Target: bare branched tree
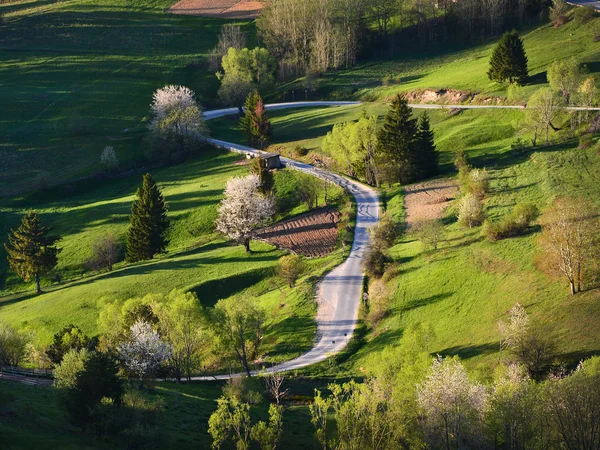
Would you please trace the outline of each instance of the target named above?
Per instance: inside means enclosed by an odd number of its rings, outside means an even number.
[[[264,380],[267,394],[274,399],[277,405],[280,405],[282,399],[284,399],[289,394],[289,389],[283,389],[283,384],[286,378],[283,372],[275,370],[268,373]]]

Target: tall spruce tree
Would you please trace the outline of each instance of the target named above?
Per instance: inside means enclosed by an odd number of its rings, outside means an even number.
[[[133,202],[130,220],[130,226],[127,236],[127,261],[133,262],[150,259],[156,254],[164,251],[168,242],[165,235],[169,225],[167,214],[167,207],[163,195],[150,174],[148,172],[143,178],[142,186],[136,192],[137,197]]]
[[[61,251],[54,245],[61,238],[56,236],[49,236],[50,229],[43,225],[37,213],[29,211],[22,218],[21,225],[15,230],[11,230],[8,237],[8,244],[3,245],[8,254],[8,261],[11,269],[17,276],[25,281],[35,280],[37,294],[41,294],[40,277],[46,274],[56,266],[58,261],[57,255]]]
[[[412,116],[412,109],[408,106],[408,102],[405,96],[398,94],[393,100],[390,109],[386,115],[383,127],[378,134],[378,150],[385,160],[384,164],[388,165],[392,169],[390,171],[395,180],[403,184],[409,183],[413,180],[412,153],[417,126],[416,120]]]
[[[520,38],[517,31],[513,30],[504,34],[495,48],[490,59],[490,67],[487,73],[490,80],[500,83],[508,80],[511,84],[515,82],[521,85],[525,82],[528,76],[528,60],[524,48],[523,42]]]
[[[247,96],[244,106],[244,115],[240,119],[240,125],[242,132],[250,144],[250,145],[254,145],[252,129],[253,125],[255,122],[255,112],[258,102],[261,98],[259,93],[256,89]]]
[[[268,144],[271,134],[271,126],[262,98],[259,98],[255,108],[253,117],[254,121],[251,128],[251,133],[253,137],[253,145],[257,146],[263,150]]]
[[[413,149],[413,157],[414,175],[415,179],[423,179],[438,175],[439,154],[435,146],[433,132],[431,129],[428,113],[424,113],[420,118],[418,122],[418,126]]]

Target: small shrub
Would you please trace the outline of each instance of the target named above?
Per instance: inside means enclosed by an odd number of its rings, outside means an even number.
[[[381,218],[378,224],[370,229],[371,237],[373,245],[387,249],[394,245],[399,235],[398,225],[388,214],[384,214]]]
[[[367,248],[364,256],[363,267],[367,275],[374,278],[380,278],[385,272],[385,266],[388,261],[387,257],[381,248],[372,244],[370,244]]]
[[[299,145],[294,148],[293,153],[295,157],[303,157],[307,155],[309,151],[308,149],[302,146]]]
[[[278,263],[277,272],[280,278],[284,281],[292,288],[298,278],[304,270],[304,265],[303,261],[301,257],[297,255],[287,255],[280,258]]]
[[[594,7],[581,7],[576,9],[574,13],[574,22],[578,25],[583,25],[589,22],[594,19],[597,15],[596,11]]]
[[[106,146],[103,150],[101,154],[100,161],[105,170],[109,174],[113,172],[117,169],[119,165],[119,161],[116,155],[114,148],[111,146]]]
[[[474,169],[469,173],[468,184],[466,188],[466,192],[474,195],[481,199],[485,196],[489,189],[489,177],[488,172],[484,169]]]
[[[563,25],[568,21],[566,15],[569,7],[565,0],[553,0],[550,9],[550,19],[555,27],[559,27]]]
[[[469,193],[460,199],[458,209],[458,221],[460,224],[469,228],[480,225],[485,220],[485,215],[482,204],[480,199],[473,194]]]
[[[441,221],[436,219],[432,219],[428,220],[419,221],[415,226],[415,231],[417,238],[421,243],[424,249],[433,248],[435,251],[438,247],[439,243],[444,237],[444,227]]]
[[[230,399],[235,399],[241,403],[247,403],[252,405],[260,403],[262,399],[261,391],[262,389],[258,381],[250,378],[242,377],[235,377],[228,379],[223,389],[223,395]]]
[[[512,213],[499,221],[495,221],[485,220],[482,232],[484,237],[491,241],[495,241],[521,235],[531,226],[531,223],[537,219],[539,212],[536,206],[528,203],[520,203],[515,206]]]
[[[97,271],[104,269],[112,271],[114,264],[119,261],[122,255],[122,246],[117,237],[112,233],[108,233],[101,236],[92,244],[92,256],[87,262],[87,266],[90,270]]]
[[[517,153],[522,153],[526,151],[527,150],[527,146],[525,142],[520,138],[517,138],[516,140],[511,143],[511,150],[516,152]]]
[[[368,292],[368,304],[369,308],[367,320],[368,320],[370,326],[374,328],[388,313],[391,294],[384,280],[380,279],[372,282],[369,287]]]

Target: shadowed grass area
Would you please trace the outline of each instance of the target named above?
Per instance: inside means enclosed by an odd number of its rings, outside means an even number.
[[[0,11],[5,21],[0,34],[0,78],[2,82],[0,93],[0,159],[9,163],[0,167],[0,196],[32,189],[46,182],[53,184],[73,180],[100,169],[100,152],[107,144],[114,147],[123,169],[143,164],[144,144],[142,139],[146,132],[146,123],[153,92],[166,84],[183,84],[194,90],[202,104],[214,105],[219,81],[202,62],[215,43],[224,20],[174,15],[163,13],[173,1],[167,0],[84,0],[59,2],[29,1],[0,5]],[[248,21],[241,21],[242,27],[253,43],[254,28]]]

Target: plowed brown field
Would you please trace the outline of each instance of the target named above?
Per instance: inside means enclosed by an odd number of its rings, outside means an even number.
[[[305,214],[279,223],[271,227],[265,228],[258,233],[257,238],[266,241],[279,248],[284,248],[298,254],[310,257],[319,257],[324,256],[330,253],[334,250],[337,240],[338,234],[338,224],[341,218],[341,214],[330,209],[326,209]]]
[[[180,0],[168,10],[174,14],[195,15],[209,17],[213,17],[233,19],[251,19],[258,16],[264,4],[260,1],[238,0]]]
[[[456,196],[458,192],[458,188],[454,180],[448,179],[439,179],[435,180],[411,185],[404,187],[405,195],[406,223],[409,228],[419,221],[427,219],[437,219],[442,217],[445,209],[449,206]]]

